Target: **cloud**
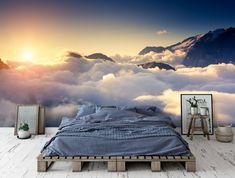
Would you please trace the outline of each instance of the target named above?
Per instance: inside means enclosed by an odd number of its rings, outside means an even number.
[[[172,51],[168,50],[164,50],[163,52],[159,53],[154,52],[150,52],[144,55],[130,56],[123,55],[125,56],[117,55],[111,57],[116,61],[120,63],[127,63],[138,64],[147,62],[151,62],[153,61],[166,63],[171,65],[176,66],[181,64],[186,55],[185,51],[179,50]]]
[[[170,113],[174,115],[179,116],[181,115],[181,106],[180,99],[179,99],[181,94],[211,94],[213,95],[214,107],[214,118],[216,122],[219,121],[231,123],[234,123],[234,117],[233,117],[235,113],[234,108],[233,110],[235,103],[235,93],[228,93],[213,91],[200,91],[196,90],[194,91],[190,90],[174,91],[170,89],[166,89],[161,95],[143,95],[136,98],[134,99],[143,103],[147,103],[151,102],[152,103],[156,103],[161,102],[164,111]]]
[[[116,54],[116,55],[110,57],[113,59],[117,62],[120,63],[125,63],[130,62],[134,57],[135,59],[135,56],[125,55]]]
[[[114,63],[97,60],[89,60],[85,58],[67,57],[63,61],[55,65],[44,65],[24,64],[20,63],[16,64],[9,70],[0,70],[1,83],[0,90],[0,126],[13,126],[15,121],[14,115],[16,104],[29,104],[36,103],[44,105],[47,107],[46,117],[48,126],[58,126],[62,116],[67,116],[72,117],[76,112],[77,108],[77,104],[86,101],[92,102],[97,104],[112,105],[124,105],[142,103],[157,105],[170,113],[175,120],[179,121],[179,104],[180,100],[179,96],[181,92],[208,92],[214,94],[215,114],[215,118],[225,118],[235,124],[235,120],[232,119],[235,113],[231,107],[234,106],[235,80],[235,65],[231,64],[221,64],[213,65],[203,68],[198,67],[192,68],[188,68],[178,65],[176,71],[167,71],[154,69],[148,70],[136,66],[137,60],[136,59],[129,62]],[[175,53],[167,52],[168,56],[181,56],[181,52]],[[146,59],[141,58],[141,61]]]
[[[77,104],[71,103],[65,104],[67,103],[64,103],[62,104],[48,108],[46,108],[46,112],[47,120],[46,125],[50,126],[59,125],[60,121],[63,116],[70,117],[70,118],[75,117],[77,112],[79,108],[79,105]]]
[[[115,79],[115,75],[112,73],[108,74],[103,76],[103,81],[109,81]]]
[[[137,63],[135,62],[141,63],[155,61],[157,62],[161,62],[173,65],[174,66],[181,64],[186,55],[185,51],[177,50],[173,52],[169,50],[166,50],[161,53],[159,53],[151,52],[141,56],[137,56],[137,57],[132,59],[132,63],[133,62]]]
[[[0,99],[0,103],[1,107],[0,112],[0,126],[8,126],[13,127],[15,122],[16,116],[16,104],[8,100],[2,99]]]
[[[164,35],[169,33],[167,30],[163,29],[158,31],[155,33],[158,35]]]

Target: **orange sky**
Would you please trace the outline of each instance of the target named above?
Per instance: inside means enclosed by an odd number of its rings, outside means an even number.
[[[0,44],[1,52],[1,57],[6,60],[11,59],[18,60],[22,60],[24,51],[32,51],[35,62],[47,62],[60,56],[67,51],[75,51],[87,55],[91,53],[100,52],[109,55],[121,54],[130,55],[135,55],[146,46],[151,45],[156,45],[156,40],[163,45],[168,45],[167,40],[172,41],[177,41],[174,38],[168,39],[166,35],[165,37],[156,35],[154,29],[151,31],[144,28],[136,28],[127,24],[125,26],[114,24],[87,24],[83,23],[79,24],[69,24],[61,26],[60,24],[54,23],[50,23],[50,21],[43,21],[31,19],[27,20],[21,19],[19,20],[10,20],[5,29],[3,37]]]
[[[97,52],[100,52],[110,56],[111,55],[119,54],[126,55],[136,55],[140,50],[149,45],[161,45],[165,46],[182,40],[185,36],[180,36],[171,32],[168,34],[159,35],[155,32],[161,29],[161,25],[159,28],[142,26],[134,22],[127,22],[116,19],[112,20],[103,18],[99,20],[81,17],[77,15],[69,17],[60,15],[62,12],[55,9],[47,8],[40,10],[26,6],[4,9],[0,14],[0,19],[2,23],[0,30],[1,36],[1,41],[0,46],[1,52],[0,57],[4,60],[25,60],[25,50],[32,54],[32,61],[38,63],[53,63],[53,61],[59,59],[61,55],[68,51],[74,51],[86,55]]]

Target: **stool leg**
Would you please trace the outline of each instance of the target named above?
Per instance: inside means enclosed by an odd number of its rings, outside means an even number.
[[[203,136],[206,137],[206,133],[205,126],[203,120],[203,118],[201,118],[201,125],[203,133]]]
[[[192,141],[194,132],[195,128],[195,124],[196,120],[194,117],[192,123],[191,136],[190,138]]]
[[[203,119],[205,127],[206,135],[207,135],[207,139],[210,140],[209,134],[208,127],[206,119]]]
[[[192,125],[192,120],[194,119],[190,118],[190,121],[188,130],[187,137],[189,137],[191,131]]]

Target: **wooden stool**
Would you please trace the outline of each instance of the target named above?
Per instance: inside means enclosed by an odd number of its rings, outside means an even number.
[[[207,115],[203,116],[205,115],[195,114],[189,114],[190,123],[189,124],[188,132],[187,136],[188,138],[190,134],[191,135],[190,139],[192,140],[193,139],[194,131],[199,130],[199,129],[203,131],[203,134],[205,138],[207,135],[207,139],[210,140],[208,129],[207,121],[205,120],[209,117]],[[195,124],[197,119],[200,119],[201,121],[201,127],[195,127]]]

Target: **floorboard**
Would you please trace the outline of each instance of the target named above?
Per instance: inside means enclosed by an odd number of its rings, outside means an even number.
[[[107,167],[106,163],[86,163],[83,167],[83,172],[72,172],[72,167],[70,162],[58,162],[53,165],[49,172],[43,173],[38,173],[37,170],[36,158],[45,142],[51,138],[56,132],[58,128],[46,128],[46,135],[42,135],[34,136],[30,139],[26,140],[19,140],[13,135],[14,131],[14,128],[0,128],[0,178],[42,178],[116,178],[153,178],[157,177],[162,178],[176,178],[174,177],[185,178],[233,178],[235,174],[235,142],[229,143],[225,143],[217,142],[214,136],[212,136],[210,142],[202,136],[194,136],[193,142],[184,136],[197,160],[197,172],[194,173],[186,171],[180,163],[175,164],[173,163],[166,163],[162,165],[162,172],[151,172],[149,163],[135,163],[127,164],[127,172],[107,172]]]

